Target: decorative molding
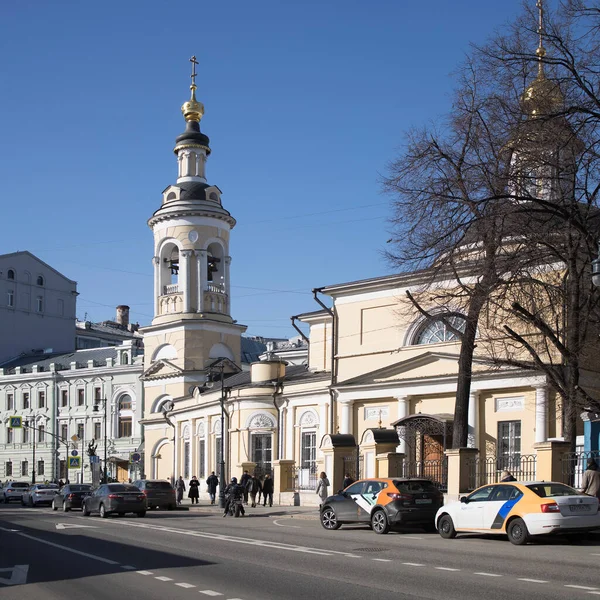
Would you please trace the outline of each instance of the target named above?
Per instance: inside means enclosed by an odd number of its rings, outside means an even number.
[[[187,440],[188,439],[190,438],[190,430],[188,425],[185,425],[182,432],[182,437]]]
[[[495,399],[495,412],[499,412],[520,411],[524,409],[525,398],[521,396],[520,397],[498,398]]]
[[[222,432],[221,422],[220,418],[216,418],[213,427],[213,433],[218,436],[220,436]]]
[[[205,425],[204,421],[200,421],[198,424],[197,429],[197,436],[201,438],[204,438],[205,436]]]
[[[301,427],[307,427],[305,428],[314,427],[318,427],[319,423],[318,417],[313,410],[307,410],[301,415],[299,423]]]
[[[276,427],[276,421],[275,417],[265,412],[256,413],[249,418],[247,422],[247,428],[251,430],[254,429],[271,429]]]
[[[389,416],[389,406],[383,406],[381,407],[364,407],[364,420],[383,420]]]

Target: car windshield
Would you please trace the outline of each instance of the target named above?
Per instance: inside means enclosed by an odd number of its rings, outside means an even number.
[[[138,492],[139,494],[139,489],[132,485],[124,484],[112,484],[107,486],[109,492]]]
[[[533,484],[526,486],[540,497],[544,498],[549,497],[569,496],[576,495],[581,495],[578,491],[571,487],[560,483],[541,483],[537,484]]]
[[[29,486],[29,484],[24,482],[15,482],[11,484],[10,483],[10,487],[15,488],[28,488]]]
[[[147,481],[146,484],[146,489],[157,489],[168,490],[172,489],[171,485],[167,482],[157,481]]]
[[[91,486],[89,485],[70,485],[69,487],[70,491],[75,492],[83,491],[87,491],[91,490]]]
[[[439,491],[432,482],[428,480],[399,481],[394,480],[394,484],[398,491],[402,493],[434,493]]]

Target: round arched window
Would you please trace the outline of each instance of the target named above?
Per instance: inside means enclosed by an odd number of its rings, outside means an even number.
[[[423,345],[436,343],[458,341],[458,336],[446,326],[445,322],[440,319],[435,321],[426,321],[417,332],[413,344],[416,345]],[[463,316],[459,314],[451,314],[444,317],[455,329],[463,332],[465,328],[465,320]]]
[[[10,280],[14,280],[15,278],[15,272],[13,269],[9,269],[7,272],[7,279]]]
[[[131,397],[127,394],[126,394],[121,397],[119,404],[119,409],[122,410],[131,410],[132,406],[132,402]]]
[[[44,279],[41,275],[37,277],[37,285],[40,286],[44,286]]]

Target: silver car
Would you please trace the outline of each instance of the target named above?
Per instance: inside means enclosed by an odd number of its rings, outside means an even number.
[[[30,484],[26,482],[8,482],[2,487],[1,494],[1,498],[4,503],[8,503],[12,500],[13,501],[21,501],[24,492],[29,488]]]
[[[56,494],[59,493],[59,486],[55,484],[34,484],[24,491],[21,501],[22,506],[26,506],[35,507],[44,504],[51,505]]]

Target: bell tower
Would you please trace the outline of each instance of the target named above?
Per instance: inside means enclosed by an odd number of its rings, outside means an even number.
[[[205,367],[216,358],[225,357],[239,364],[241,335],[247,328],[238,324],[231,318],[230,289],[230,233],[237,222],[222,205],[220,188],[207,182],[206,161],[211,152],[208,138],[200,129],[200,122],[204,114],[204,105],[196,99],[196,58],[192,57],[190,97],[181,107],[186,129],[176,139],[174,150],[177,162],[177,180],[163,191],[161,204],[147,222],[154,236],[154,316],[151,325],[143,329],[145,348],[145,370],[144,374],[146,403],[149,408],[161,394],[176,401],[189,395],[190,387],[203,383]]]

